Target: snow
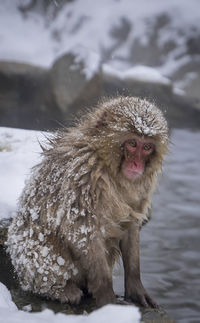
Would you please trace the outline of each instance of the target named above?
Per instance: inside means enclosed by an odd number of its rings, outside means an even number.
[[[49,252],[49,248],[45,246],[44,246],[42,251],[42,255],[43,257],[47,257],[47,256]]]
[[[65,264],[65,260],[60,256],[57,258],[57,262],[59,266],[63,266]]]
[[[16,204],[19,194],[22,190],[23,186],[32,166],[39,162],[40,158],[41,149],[37,141],[44,141],[44,136],[42,133],[34,131],[28,131],[16,129],[11,129],[2,127],[0,130],[0,180],[1,184],[0,205],[0,218],[9,218],[12,214],[15,209]]]
[[[104,63],[103,67],[103,71],[105,75],[110,76],[116,76],[120,79],[122,80],[135,79],[145,82],[145,81],[150,82],[163,84],[167,85],[170,84],[170,80],[162,75],[159,71],[154,68],[146,66],[139,65],[135,67],[128,69],[126,69],[123,71],[118,70],[115,68]]]
[[[17,306],[13,303],[10,293],[5,285],[3,285],[0,281],[0,313],[2,309],[6,309],[12,311],[13,311],[17,310]]]
[[[116,323],[130,323],[134,322],[136,323],[140,322],[140,314],[139,309],[133,306],[107,305],[100,309],[95,311],[88,315],[67,315],[59,313],[55,314],[50,310],[44,310],[39,313],[26,313],[31,311],[31,304],[23,307],[24,311],[18,310],[16,306],[12,301],[10,293],[6,287],[0,282],[0,304],[1,322],[6,323],[20,323],[24,322],[29,323],[77,323],[108,323],[112,321]]]
[[[30,304],[23,306],[22,310],[26,312],[31,312],[32,311],[32,307],[31,304]]]
[[[153,136],[158,135],[160,139],[163,143],[168,141],[168,128],[167,123],[161,111],[154,105],[145,99],[141,99],[132,97],[133,98],[116,98],[113,103],[113,100],[108,101],[105,105],[106,108],[111,106],[108,104],[115,104],[117,108],[113,108],[118,112],[118,118],[126,118],[123,123],[123,128],[118,120],[111,125],[110,124],[110,128],[112,128],[116,131],[126,131],[124,132],[130,131],[130,126],[134,124],[134,128],[138,132],[143,135]]]
[[[38,238],[41,242],[44,241],[44,235],[40,232],[38,236]]]
[[[100,67],[100,57],[97,53],[90,51],[88,51],[85,47],[78,45],[80,46],[75,46],[75,47],[70,49],[70,51],[75,57],[75,64],[70,67],[71,70],[76,69],[77,69],[80,63],[82,62],[84,63],[83,72],[86,77],[87,80],[90,80],[93,76],[93,75],[97,73]]]
[[[148,78],[152,75],[152,80],[160,78],[159,74],[164,75],[162,81],[167,82],[166,77],[170,77],[177,69],[194,59],[200,60],[199,55],[195,57],[188,55],[188,45],[187,41],[189,37],[194,37],[200,33],[199,16],[200,4],[198,0],[170,0],[166,1],[154,0],[143,0],[139,1],[125,0],[121,1],[111,0],[103,0],[95,2],[91,0],[85,0],[82,6],[82,0],[78,0],[68,3],[53,17],[47,12],[44,17],[35,11],[30,11],[23,15],[18,8],[22,3],[18,0],[0,2],[0,38],[1,42],[0,59],[14,61],[25,62],[46,67],[51,66],[55,59],[67,52],[77,52],[77,62],[83,59],[86,63],[84,72],[89,80],[98,68],[100,61],[108,63],[117,72],[127,70],[127,76],[143,78],[146,74]],[[142,65],[132,70],[129,59],[131,54],[134,41],[139,42],[145,51],[151,42],[152,32],[158,21],[158,17],[164,17],[166,21],[163,26],[159,28],[158,34],[154,37],[161,52],[158,63],[146,69]],[[128,30],[124,38],[120,41],[116,30],[123,27]],[[53,1],[53,6],[59,8],[59,2]],[[172,44],[172,48],[167,52],[168,44]],[[149,70],[152,68],[157,69],[157,76],[154,70]]]

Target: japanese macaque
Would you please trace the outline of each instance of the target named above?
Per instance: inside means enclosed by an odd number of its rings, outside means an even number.
[[[168,127],[161,111],[153,104],[145,100],[132,97],[118,97],[101,103],[91,112],[87,113],[76,126],[67,130],[58,132],[50,138],[48,144],[43,150],[43,158],[40,164],[33,168],[30,180],[27,182],[19,202],[18,211],[9,229],[7,244],[7,248],[22,288],[61,302],[79,303],[83,294],[83,290],[87,290],[96,300],[97,306],[118,302],[112,287],[112,269],[115,262],[122,256],[125,272],[125,299],[142,305],[143,306],[157,306],[144,289],[140,277],[139,242],[139,232],[142,224],[148,220],[148,211],[151,206],[151,195],[156,183],[157,175],[161,170],[163,158],[167,151],[168,139]]]

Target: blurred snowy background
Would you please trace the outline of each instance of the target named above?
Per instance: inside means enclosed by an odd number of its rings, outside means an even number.
[[[0,204],[0,219],[10,218],[15,213],[16,203],[30,169],[40,159],[38,139],[43,140],[41,130],[54,129],[62,125],[72,124],[75,115],[85,107],[93,105],[103,96],[120,94],[142,96],[156,102],[163,109],[171,129],[171,148],[164,167],[164,174],[160,181],[160,186],[154,199],[153,219],[142,231],[141,248],[143,281],[149,292],[156,300],[178,322],[190,323],[199,322],[200,308],[198,303],[200,271],[197,264],[200,256],[199,243],[199,234],[200,136],[200,0],[142,0],[138,1],[130,0],[8,0],[0,2],[0,127],[0,181],[1,185]],[[4,322],[42,322],[46,321],[60,322],[65,319],[46,312],[37,318],[20,312],[16,317],[16,308],[8,301],[10,293],[0,286],[0,309],[4,315]],[[107,309],[105,316],[118,322],[131,322],[132,318],[138,319],[137,311],[122,313]],[[123,294],[123,273],[120,266],[114,276],[115,287],[118,294]],[[89,322],[102,322],[99,314],[95,317],[83,319]],[[5,128],[10,127],[40,130],[39,132]]]
[[[85,0],[68,1],[64,0],[49,0],[45,1],[35,0],[8,0],[1,3],[0,9],[1,11],[0,32],[1,46],[0,59],[30,63],[47,67],[51,66],[55,59],[69,51],[75,46],[79,45],[99,55],[102,63],[107,63],[117,70],[122,71],[140,65],[151,67],[164,76],[172,79],[175,85],[183,89],[193,80],[197,79],[200,65],[200,47],[199,0],[170,0],[166,1],[150,0],[133,1],[129,0],[103,0],[99,1]]]
[[[154,100],[163,107],[171,126],[198,125],[200,122],[200,93],[199,89],[200,75],[200,5],[199,0],[170,0],[166,1],[150,0],[133,1],[129,0],[103,0],[95,2],[92,0],[8,0],[0,2],[0,88],[1,94],[0,99],[1,125],[31,128],[46,129],[58,127],[55,120],[68,125],[74,114],[83,107],[95,104],[101,96],[118,94],[144,96]],[[193,121],[188,113],[188,109],[193,115]]]

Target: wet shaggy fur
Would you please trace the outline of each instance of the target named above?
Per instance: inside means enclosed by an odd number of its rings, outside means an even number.
[[[19,202],[17,214],[9,228],[7,244],[7,248],[23,289],[63,302],[79,303],[82,293],[82,289],[86,288],[97,298],[106,278],[112,285],[112,268],[120,252],[119,243],[121,236],[127,229],[132,221],[140,226],[147,218],[148,209],[151,203],[151,195],[156,183],[157,175],[161,170],[163,158],[167,150],[168,138],[168,131],[167,124],[160,110],[154,105],[145,100],[131,97],[118,97],[104,102],[100,104],[83,118],[76,126],[65,131],[59,131],[49,139],[48,147],[44,148],[42,162],[33,168],[31,177],[27,182]],[[142,176],[133,181],[126,179],[121,172],[121,164],[123,160],[123,144],[132,133],[142,136],[153,138],[156,144],[156,149]]]

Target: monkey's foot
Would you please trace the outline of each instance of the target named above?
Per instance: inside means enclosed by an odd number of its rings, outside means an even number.
[[[156,302],[147,294],[143,295],[135,295],[127,298],[126,297],[127,301],[132,301],[132,302],[142,306],[145,307],[159,308],[158,307],[158,306]]]
[[[74,304],[76,305],[80,303],[81,298],[83,295],[83,293],[81,289],[77,287],[77,285],[76,284],[72,282],[68,282],[66,286],[64,288],[60,289],[61,288],[57,289],[56,288],[55,286],[54,289],[53,298],[58,300],[62,303],[69,303]]]
[[[130,301],[138,304],[144,307],[147,307],[158,308],[158,306],[156,302],[150,297],[142,285],[141,283],[140,287],[132,289],[132,291],[128,293],[126,293],[125,298],[128,301]]]

